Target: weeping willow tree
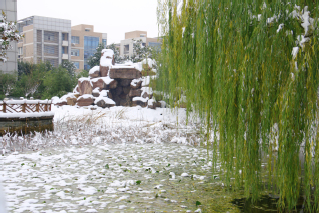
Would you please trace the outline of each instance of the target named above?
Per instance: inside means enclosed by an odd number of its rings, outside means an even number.
[[[213,157],[215,165],[218,159],[225,174],[225,182],[234,189],[244,188],[246,196],[256,200],[266,185],[280,196],[278,208],[292,210],[296,204],[301,190],[305,198],[307,209],[313,212],[319,210],[319,179],[318,108],[319,58],[318,1],[308,0],[293,0],[289,2],[277,0],[181,0],[158,0],[158,16],[159,28],[163,41],[158,77],[157,88],[170,97],[169,104],[175,106],[182,93],[186,96],[188,110],[196,110],[207,127],[208,139],[213,138],[210,148],[214,151]],[[265,158],[268,162],[267,171],[268,184],[265,184],[262,162]]]

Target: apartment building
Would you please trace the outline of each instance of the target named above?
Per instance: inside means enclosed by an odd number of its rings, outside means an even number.
[[[65,60],[73,61],[78,70],[85,69],[89,71],[90,67],[87,63],[88,59],[95,53],[99,43],[107,44],[107,34],[94,32],[94,25],[86,25],[82,24],[71,27],[71,20],[53,18],[38,16],[32,16],[18,21],[18,28],[19,32],[23,33],[25,37],[22,41],[18,43],[18,60],[35,63],[44,62],[49,61],[55,68]]]
[[[133,49],[134,39],[135,41],[139,40],[142,40],[142,45],[145,46],[151,46],[160,47],[161,43],[161,41],[157,38],[148,38],[147,35],[147,31],[134,31],[130,32],[126,32],[125,35],[125,40],[121,40],[120,45],[120,55],[123,56],[125,55],[130,57],[134,54]]]
[[[7,54],[7,62],[0,62],[0,70],[6,73],[15,72],[13,71],[17,70],[17,43],[15,42],[11,42],[12,48],[6,52]],[[0,13],[1,15],[3,10],[5,12],[7,17],[7,21],[17,22],[17,0],[0,0]]]
[[[74,63],[78,70],[82,70],[83,69],[88,70],[91,68],[88,64],[88,59],[95,53],[99,43],[103,43],[105,47],[107,44],[107,35],[106,33],[102,33],[94,32],[94,26],[92,25],[88,25],[82,24],[80,25],[72,26],[71,31],[71,61],[74,62]]]
[[[22,61],[35,63],[44,62],[49,62],[55,67],[62,63],[63,60],[70,60],[71,52],[71,43],[69,42],[71,39],[71,20],[53,18],[38,16],[32,16],[18,21],[18,28],[19,32],[24,34],[24,39],[18,43],[18,60]]]

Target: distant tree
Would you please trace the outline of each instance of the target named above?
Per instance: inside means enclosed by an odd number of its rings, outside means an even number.
[[[70,76],[73,77],[75,76],[75,70],[77,69],[73,62],[67,60],[63,60],[61,65],[60,65],[61,67],[66,69],[69,73]]]
[[[133,55],[130,59],[133,63],[139,62],[146,58],[151,58],[152,56],[152,48],[148,46],[144,45],[143,46],[143,42],[140,38],[140,40],[134,40],[133,47]]]
[[[13,41],[19,41],[23,36],[19,34],[18,29],[17,31],[16,23],[12,22],[8,22],[7,19],[6,15],[4,11],[2,11],[2,18],[0,17],[0,61],[6,62],[7,61],[6,54],[7,50],[12,48],[11,44],[9,44]]]
[[[0,71],[0,99],[4,99],[3,98],[10,95],[12,91],[15,87],[15,85],[17,81],[17,75],[16,73],[12,74],[5,73],[5,74]]]
[[[101,55],[101,51],[106,48],[104,48],[104,44],[100,43],[96,49],[96,51],[88,60],[88,64],[91,68],[95,66],[99,66]]]
[[[76,77],[77,79],[83,77],[88,77],[89,76],[89,72],[86,70],[82,70],[82,71],[78,73]]]
[[[22,74],[28,75],[33,72],[33,70],[37,69],[38,68],[45,72],[52,70],[53,67],[50,62],[41,63],[35,64],[28,62],[23,62],[18,61],[18,76],[24,75]]]
[[[49,71],[43,80],[43,84],[46,89],[42,94],[42,98],[47,98],[49,99],[53,97],[53,96],[57,96],[61,97],[62,96],[68,92],[72,92],[72,91],[76,84],[76,78],[74,77],[70,77],[69,71],[61,66],[57,67],[59,68],[55,68],[51,71]]]

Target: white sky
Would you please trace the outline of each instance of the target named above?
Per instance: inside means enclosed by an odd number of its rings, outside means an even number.
[[[17,12],[18,20],[35,15],[56,18],[67,19],[71,20],[71,25],[86,24],[94,25],[94,32],[107,33],[108,40],[107,44],[118,43],[125,38],[125,32],[140,30],[147,31],[148,37],[158,37],[158,32],[157,19],[156,14],[157,0],[17,0]]]

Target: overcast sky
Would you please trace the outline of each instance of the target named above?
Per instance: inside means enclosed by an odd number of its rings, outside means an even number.
[[[157,19],[156,14],[157,0],[18,0],[17,11],[18,20],[35,15],[56,18],[67,19],[71,20],[71,25],[86,24],[94,25],[94,32],[107,33],[108,40],[107,44],[118,43],[125,38],[125,32],[140,30],[147,31],[149,37],[158,37],[158,32]]]

